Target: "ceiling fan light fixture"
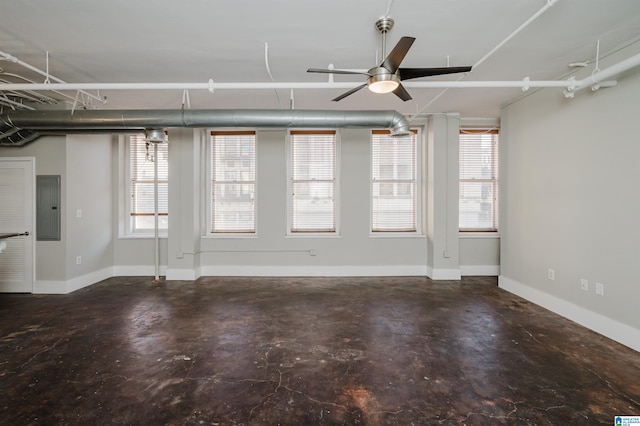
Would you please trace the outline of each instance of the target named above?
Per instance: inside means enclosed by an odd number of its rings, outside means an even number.
[[[397,89],[400,83],[400,79],[396,74],[386,73],[380,73],[382,74],[377,74],[370,77],[367,82],[368,88],[371,92],[382,94],[388,93],[392,92]]]

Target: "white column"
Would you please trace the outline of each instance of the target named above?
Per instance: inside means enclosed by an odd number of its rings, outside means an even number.
[[[433,279],[448,279],[459,280],[461,276],[459,261],[458,214],[458,172],[459,132],[460,118],[456,113],[445,115],[435,115],[429,118],[427,129],[427,220],[428,252],[427,267],[429,276]]]

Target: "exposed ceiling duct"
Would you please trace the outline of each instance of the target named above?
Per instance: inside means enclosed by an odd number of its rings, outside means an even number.
[[[147,129],[161,129],[173,127],[199,128],[218,127],[294,128],[389,128],[393,136],[401,136],[409,134],[409,124],[405,117],[397,111],[375,111],[297,110],[226,110],[222,109],[190,110],[89,110],[69,111],[51,110],[29,111],[15,111],[0,115],[0,146],[21,146],[46,134],[143,132]]]

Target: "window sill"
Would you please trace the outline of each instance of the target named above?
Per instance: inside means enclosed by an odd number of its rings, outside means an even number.
[[[120,235],[119,234],[118,239],[155,239],[155,235],[151,234],[123,234],[125,235]],[[169,235],[165,234],[160,234],[158,239],[167,239]]]
[[[370,232],[369,235],[370,238],[426,238],[426,235],[416,232]]]
[[[203,239],[219,240],[222,239],[258,239],[258,235],[254,233],[248,234],[250,233],[243,234],[237,233],[239,234],[227,233],[217,233],[215,234],[207,234],[200,237]]]
[[[501,237],[500,236],[499,232],[477,232],[471,231],[469,232],[459,232],[459,238],[464,239],[498,239]]]
[[[341,238],[341,235],[336,233],[288,233],[285,238],[302,239],[306,238],[311,239],[318,239],[318,238],[322,239]]]

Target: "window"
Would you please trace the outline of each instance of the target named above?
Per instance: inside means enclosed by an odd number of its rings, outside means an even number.
[[[256,183],[256,140],[255,131],[235,131],[231,132],[211,131],[210,156],[211,183],[210,190],[210,233],[256,233],[255,223],[256,209],[255,197]]]
[[[498,144],[499,136],[497,130],[478,131],[464,130],[460,133],[459,158],[459,227],[461,231],[483,231],[496,232],[498,228]]]
[[[143,135],[133,135],[128,138],[129,174],[129,202],[128,206],[129,226],[129,233],[150,233],[155,230],[154,205],[154,163],[157,159],[158,171],[158,211],[159,215],[158,228],[166,231],[168,227],[168,143],[158,144],[158,159],[154,158],[154,144],[146,142]]]
[[[336,217],[337,191],[336,167],[337,161],[337,139],[335,130],[324,131],[290,131],[289,162],[289,228],[291,233],[306,233],[337,232]]]
[[[411,136],[401,137],[391,137],[390,132],[385,130],[373,130],[371,144],[371,192],[372,232],[417,232],[418,203],[417,144],[417,131],[412,131]]]

